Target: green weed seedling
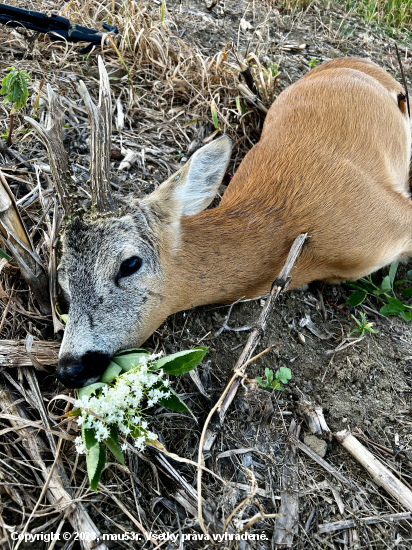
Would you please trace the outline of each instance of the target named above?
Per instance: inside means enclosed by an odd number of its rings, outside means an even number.
[[[26,72],[18,70],[13,66],[6,69],[10,73],[2,79],[2,87],[0,90],[0,95],[5,95],[4,104],[11,103],[12,105],[10,116],[10,120],[8,133],[2,135],[7,141],[7,145],[10,146],[13,129],[14,118],[14,114],[19,110],[25,106],[28,98],[28,90],[26,80],[32,81],[30,77]]]
[[[274,62],[272,62],[268,64],[268,68],[271,72],[273,78],[274,77],[278,74],[278,64]]]
[[[315,57],[311,57],[311,58],[308,62],[310,69],[314,69],[319,63],[318,59]]]
[[[367,322],[365,314],[363,312],[359,312],[360,316],[361,316],[361,320],[359,320],[353,315],[351,315],[352,320],[355,322],[356,326],[351,332],[350,335],[355,334],[360,334],[360,338],[364,336],[366,332],[371,333],[378,333],[378,331],[373,329],[372,327],[373,323],[369,322]]]
[[[283,391],[285,386],[292,377],[292,374],[290,369],[286,367],[282,367],[275,372],[275,377],[272,370],[268,368],[265,368],[266,381],[263,381],[261,377],[256,377],[256,381],[264,388],[269,389],[274,389],[279,391]]]
[[[363,303],[367,296],[375,297],[379,301],[383,303],[380,309],[380,313],[385,316],[394,316],[398,315],[408,322],[412,320],[412,307],[404,303],[396,297],[395,288],[404,284],[412,285],[412,271],[408,271],[408,278],[404,280],[399,280],[395,281],[396,274],[399,262],[394,262],[390,267],[389,274],[383,278],[382,282],[379,286],[374,283],[371,276],[359,279],[358,281],[345,283],[345,285],[354,290],[347,300],[347,304],[352,307],[356,307]],[[401,293],[404,298],[412,297],[412,286],[408,286]]]

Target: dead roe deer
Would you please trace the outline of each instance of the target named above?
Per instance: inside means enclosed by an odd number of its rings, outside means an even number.
[[[109,180],[109,154],[111,130],[111,107],[109,82],[103,63],[99,57],[101,79],[99,108],[93,104],[82,82],[80,87],[91,122],[91,178],[92,207],[89,213],[80,216],[62,140],[63,109],[49,87],[50,111],[47,128],[29,119],[48,148],[56,189],[67,222],[63,237],[63,252],[59,273],[59,282],[70,305],[68,320],[61,348],[57,376],[67,387],[80,387],[97,380],[117,350],[141,345],[170,314],[203,304],[228,303],[243,297],[254,297],[266,293],[282,267],[295,237],[307,232],[309,236],[296,263],[291,288],[299,287],[314,280],[334,282],[356,279],[412,253],[412,211],[408,182],[411,143],[409,118],[406,112],[404,90],[391,76],[371,62],[353,58],[336,59],[323,64],[283,91],[268,112],[260,140],[244,158],[217,208],[206,210],[217,192],[231,155],[231,140],[224,136],[203,147],[175,174],[144,199],[131,201],[111,196]]]

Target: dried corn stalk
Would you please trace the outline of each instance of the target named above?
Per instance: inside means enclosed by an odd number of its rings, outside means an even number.
[[[30,287],[38,302],[41,310],[43,314],[51,314],[51,309],[48,288],[48,279],[42,263],[40,259],[34,250],[23,222],[18,211],[14,197],[1,170],[0,171],[0,236],[19,267],[22,275]]]

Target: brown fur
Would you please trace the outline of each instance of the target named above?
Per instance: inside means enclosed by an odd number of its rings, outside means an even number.
[[[293,241],[299,233],[308,232],[309,238],[293,272],[292,288],[317,280],[332,282],[355,279],[377,269],[401,256],[410,254],[412,207],[407,195],[410,147],[408,119],[399,110],[396,97],[403,89],[390,75],[372,63],[357,59],[345,58],[328,62],[313,70],[281,94],[269,111],[259,143],[246,155],[224,195],[219,207],[182,220],[182,243],[176,255],[165,259],[165,272],[169,297],[165,306],[167,314],[196,305],[217,302],[227,303],[242,297],[253,297],[268,291],[272,282],[280,270]]]

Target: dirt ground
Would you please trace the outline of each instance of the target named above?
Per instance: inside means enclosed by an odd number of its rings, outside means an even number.
[[[322,406],[331,432],[360,429],[364,444],[408,485],[412,475],[410,458],[412,430],[410,395],[412,391],[412,328],[400,318],[380,316],[378,301],[365,301],[366,308],[359,307],[377,331],[341,350],[334,352],[354,327],[349,315],[356,312],[345,305],[350,290],[344,286],[313,283],[308,288],[286,293],[278,301],[258,351],[277,343],[277,347],[246,369],[249,380],[263,375],[265,369],[291,368],[293,378],[284,392],[271,395],[263,390],[251,397],[241,389],[231,408],[205,465],[229,481],[224,490],[214,478],[205,476],[204,497],[212,507],[215,517],[223,521],[246,496],[245,485],[250,482],[250,470],[259,484],[257,495],[236,518],[240,523],[263,508],[266,514],[279,512],[281,478],[287,447],[287,431],[293,418],[300,422],[297,403],[303,396]],[[241,53],[254,50],[263,66],[275,66],[279,74],[275,95],[309,71],[311,59],[321,62],[341,56],[368,57],[400,79],[392,40],[378,27],[367,26],[359,17],[336,6],[312,4],[302,11],[282,8],[274,2],[219,1],[209,10],[203,0],[168,1],[166,14],[179,38],[206,56],[214,56],[231,41]],[[374,484],[359,464],[333,439],[327,442],[325,459],[353,483],[351,487],[341,485],[301,451],[297,453],[300,517],[293,548],[306,548],[412,548],[412,522],[362,526],[330,534],[318,534],[318,525],[335,521],[404,511],[402,507]],[[168,354],[201,343],[211,347],[198,372],[205,396],[187,373],[174,386],[193,411],[196,421],[187,415],[167,413],[162,407],[153,412],[153,427],[168,450],[188,459],[197,460],[199,438],[207,413],[219,397],[248,338],[249,331],[224,331],[215,336],[225,320],[229,307],[207,306],[174,315],[145,344],[148,350],[161,345]],[[171,120],[174,116],[156,95],[126,117],[128,126],[123,137],[114,132],[113,143],[139,144],[163,151],[159,156],[149,152],[145,163],[136,165],[127,173],[118,173],[118,164],[113,163],[113,181],[123,193],[146,194],[169,174],[161,158],[174,170],[187,149],[187,140],[172,140],[173,126],[165,127],[163,135],[144,133],[146,118],[151,121],[158,109]],[[179,527],[168,503],[174,500],[175,485],[163,477],[159,477],[142,457],[128,456],[128,465],[137,480],[131,496],[129,478],[121,471],[103,473],[107,484],[135,515],[142,513],[144,526],[196,534],[196,520],[181,516]],[[51,62],[26,52],[22,56],[10,53],[4,41],[0,49],[1,74],[11,63],[29,66],[38,75],[44,73],[61,92],[74,95],[70,74],[94,75],[94,60],[85,70],[84,60],[76,66],[48,67]],[[84,465],[80,464],[73,482],[89,513],[102,532],[120,532],[134,525],[121,509],[115,507],[106,493],[94,495],[84,489]],[[5,324],[2,339],[24,339],[28,330],[39,340],[55,339],[50,322],[30,321],[15,312]],[[67,139],[79,182],[87,181],[85,166],[88,149],[83,131],[69,131]],[[262,299],[235,305],[227,325],[233,328],[254,326],[262,309]],[[252,549],[273,549],[274,519],[257,522],[250,531],[267,534],[268,542],[250,543]],[[7,525],[20,525],[21,515],[11,509],[18,508],[18,500],[5,493],[0,510]],[[37,374],[45,400],[64,390],[52,376]],[[239,164],[247,142],[239,128],[234,150],[231,171]],[[45,156],[32,140],[18,149],[31,159]],[[187,465],[179,465],[179,471],[189,483],[195,485],[196,469]],[[263,118],[258,116],[250,124],[249,140],[256,143]],[[409,85],[412,75],[407,43],[400,48]],[[164,548],[213,548],[211,544],[189,541]],[[10,182],[18,199],[28,193],[17,181]],[[66,445],[67,466],[73,468],[75,452]],[[23,305],[29,302],[28,294],[20,283],[18,295]],[[266,421],[263,404],[271,400],[274,412]],[[399,267],[398,279],[412,267],[411,263]],[[12,452],[8,448],[0,457],[10,464]],[[189,126],[186,134],[194,140],[198,128]],[[115,89],[126,93],[127,81],[122,80]],[[108,543],[113,548],[134,546],[129,543]],[[237,548],[237,543],[220,543],[219,548]],[[374,274],[375,281],[380,283],[387,270]],[[144,93],[151,88],[135,75]],[[181,125],[193,118],[190,110],[180,121]],[[42,542],[20,548],[48,548]],[[209,108],[202,110],[202,124],[208,119]],[[13,548],[5,535],[1,541],[5,548]],[[9,273],[3,287],[9,292],[11,281]],[[3,155],[4,167],[13,163]],[[308,430],[302,424],[301,441]],[[183,103],[170,101],[174,109]],[[17,369],[7,369],[14,378]],[[122,70],[120,61],[112,67]],[[221,457],[222,452],[239,450]],[[150,543],[136,547],[150,548]]]

